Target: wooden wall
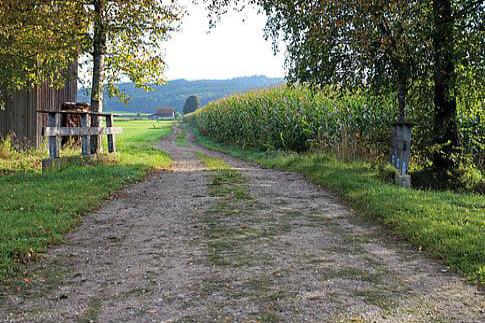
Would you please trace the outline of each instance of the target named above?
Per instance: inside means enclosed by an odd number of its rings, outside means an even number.
[[[5,110],[0,110],[0,138],[12,132],[19,139],[28,141],[32,145],[39,146],[42,140],[41,132],[43,127],[47,125],[47,116],[37,113],[38,110],[47,110],[51,111],[60,110],[63,102],[75,102],[77,94],[77,63],[71,66],[70,71],[72,77],[64,88],[57,90],[50,87],[46,84],[30,89],[20,91],[10,96],[7,100]]]

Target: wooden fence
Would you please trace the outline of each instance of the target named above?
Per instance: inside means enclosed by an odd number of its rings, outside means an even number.
[[[38,114],[47,114],[47,127],[43,127],[43,135],[48,138],[48,144],[49,158],[43,161],[43,173],[63,168],[70,161],[66,159],[60,159],[61,137],[69,137],[76,136],[81,138],[81,157],[88,159],[93,157],[103,150],[97,145],[100,136],[107,135],[108,153],[112,153],[116,152],[116,144],[115,135],[123,132],[122,128],[118,128],[113,126],[114,115],[109,113],[82,112],[72,111],[44,111],[40,110]],[[61,127],[61,120],[63,115],[80,115],[80,127]],[[100,126],[91,127],[91,125],[100,125],[99,118],[105,118],[106,127],[98,127]]]

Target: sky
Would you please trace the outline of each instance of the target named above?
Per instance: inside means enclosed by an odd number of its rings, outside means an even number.
[[[180,31],[175,33],[167,43],[166,50],[166,61],[168,65],[166,76],[169,80],[184,78],[189,80],[210,79],[225,79],[243,76],[262,75],[273,77],[285,77],[285,72],[283,67],[284,59],[284,54],[280,53],[274,57],[271,41],[264,40],[264,33],[263,29],[266,21],[266,16],[258,14],[255,10],[247,10],[243,13],[229,13],[225,15],[215,29],[209,29],[207,13],[201,5],[195,5],[189,0],[182,1],[188,10],[188,15],[184,18]]]

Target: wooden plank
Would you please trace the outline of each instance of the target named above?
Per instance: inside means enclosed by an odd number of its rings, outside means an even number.
[[[87,113],[92,116],[97,116],[101,117],[106,116],[121,116],[123,115],[108,113],[90,112]],[[58,111],[58,113],[65,114],[82,114],[87,112],[77,111]],[[47,114],[51,112],[53,112],[49,110],[38,110],[37,113],[40,113]]]
[[[63,137],[68,136],[85,136],[112,135],[119,134],[123,133],[123,128],[117,127],[103,128],[105,127],[58,127],[60,128],[54,127],[45,127],[43,133],[44,131],[44,136],[50,137],[51,136],[59,136]]]
[[[91,137],[90,141],[91,147],[91,154],[95,154],[102,153],[102,139],[101,141],[98,134],[92,134]],[[99,116],[90,113],[91,123],[92,127],[91,128],[99,129],[99,124],[100,126],[99,120]]]
[[[52,158],[59,158],[60,136],[57,134],[50,134],[48,139],[49,149],[49,157]],[[49,113],[48,116],[48,124],[51,128],[58,129],[60,126],[60,115],[56,113]]]
[[[115,138],[114,134],[111,133],[110,135],[108,132],[107,136],[108,150],[109,153],[114,153],[116,150],[116,145]],[[113,127],[113,116],[111,115],[107,116],[106,117],[106,128],[109,129],[116,129],[111,127]]]
[[[81,136],[82,154],[84,156],[86,156],[90,154],[90,136],[91,135],[88,134]],[[81,128],[89,128],[90,126],[90,119],[88,113],[83,113],[80,118]]]

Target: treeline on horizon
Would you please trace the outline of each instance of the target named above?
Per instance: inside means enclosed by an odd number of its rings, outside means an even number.
[[[128,95],[130,99],[126,104],[115,98],[109,98],[106,92],[105,107],[105,111],[113,111],[135,113],[153,113],[157,108],[164,107],[174,107],[178,112],[182,112],[185,101],[189,96],[194,95],[199,96],[202,107],[211,102],[226,97],[233,94],[246,92],[250,90],[275,86],[284,83],[284,78],[274,78],[263,76],[248,76],[222,80],[199,80],[191,81],[183,79],[174,80],[170,81],[163,85],[152,86],[153,91],[147,92],[141,88],[137,88],[133,83],[123,83],[118,85],[119,89]],[[89,102],[90,96],[89,91],[81,88],[78,92],[78,101],[84,101]]]

